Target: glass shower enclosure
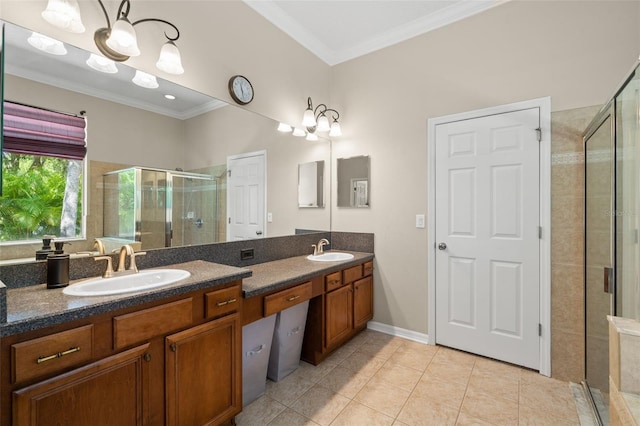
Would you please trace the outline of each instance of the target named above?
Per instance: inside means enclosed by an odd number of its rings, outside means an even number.
[[[216,195],[217,189],[216,180],[206,174],[136,167],[106,173],[103,177],[104,198],[103,231],[104,237],[140,242],[143,250],[157,248],[210,243],[217,240]]]
[[[601,424],[608,424],[609,358],[607,314],[640,320],[640,168],[638,164],[640,157],[639,129],[640,121],[640,70],[636,67],[613,97],[594,119],[584,133],[585,173],[585,237],[584,244],[585,346],[585,379],[583,385]]]

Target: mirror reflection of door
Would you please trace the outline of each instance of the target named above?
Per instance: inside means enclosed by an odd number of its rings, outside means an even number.
[[[227,202],[228,210],[227,241],[231,241],[261,238],[266,236],[265,218],[266,204],[265,190],[266,176],[266,150],[227,157],[228,180]]]
[[[337,195],[337,207],[370,208],[370,156],[358,156],[349,158],[339,158],[337,161],[337,176],[338,180]]]
[[[298,169],[298,206],[301,208],[315,208],[324,207],[324,160],[319,161],[315,161],[299,164]]]

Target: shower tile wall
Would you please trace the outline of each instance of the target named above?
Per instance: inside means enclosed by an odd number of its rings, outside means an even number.
[[[551,293],[552,376],[557,379],[578,382],[584,379],[584,308],[583,263],[584,161],[582,139],[582,134],[594,116],[598,113],[600,106],[552,112],[551,125],[552,178],[551,183],[552,222],[551,243]]]

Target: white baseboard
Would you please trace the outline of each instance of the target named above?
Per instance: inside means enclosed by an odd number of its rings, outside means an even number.
[[[395,336],[404,338],[421,343],[428,344],[428,335],[423,333],[418,332],[373,321],[369,321],[366,328],[376,331]]]

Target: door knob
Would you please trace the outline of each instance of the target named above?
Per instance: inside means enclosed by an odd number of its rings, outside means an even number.
[[[438,244],[438,249],[441,250],[445,250],[447,247],[446,243],[443,242]]]
[[[256,235],[262,235],[262,231],[256,231]]]

